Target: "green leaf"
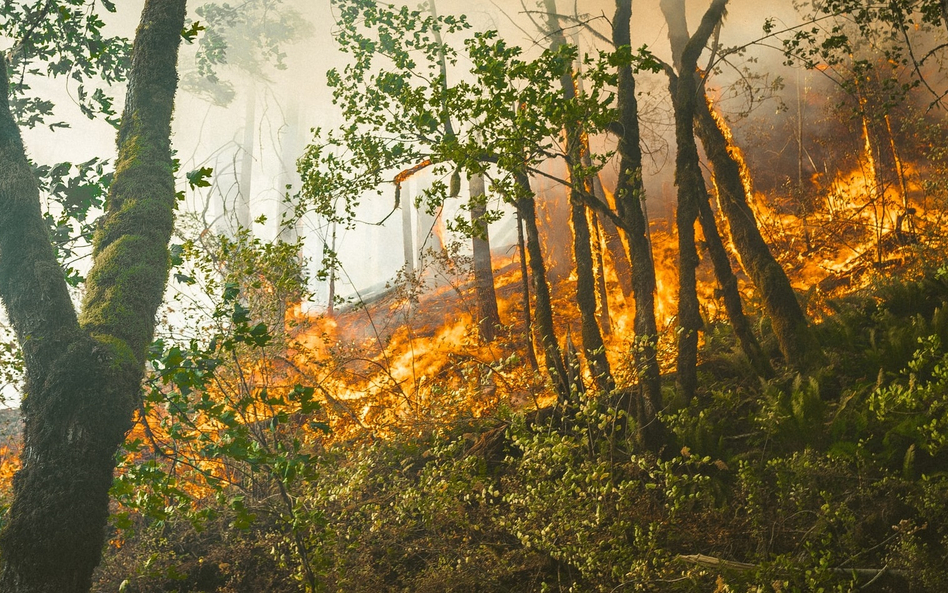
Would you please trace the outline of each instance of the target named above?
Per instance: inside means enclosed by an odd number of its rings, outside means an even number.
[[[195,21],[188,27],[182,30],[181,35],[185,42],[192,43],[196,40],[197,36],[201,31],[205,31],[206,27],[202,26],[199,21]]]
[[[213,168],[207,167],[203,167],[189,172],[186,175],[190,188],[194,189],[202,187],[210,187],[211,183],[209,179],[213,173]]]

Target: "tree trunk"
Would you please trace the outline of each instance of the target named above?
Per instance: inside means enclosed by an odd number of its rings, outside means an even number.
[[[820,351],[786,273],[773,256],[758,228],[755,216],[747,201],[739,164],[731,155],[726,137],[713,118],[710,104],[702,99],[697,107],[697,132],[713,169],[721,209],[728,223],[731,237],[743,267],[759,292],[766,314],[771,318],[773,329],[781,351],[788,364],[799,369],[806,368],[820,358]]]
[[[523,226],[519,211],[516,211],[516,219],[518,238],[518,248],[522,286],[522,302],[526,344],[527,357],[534,371],[538,371],[539,367],[534,346],[533,335],[533,326],[530,302],[529,279],[527,264]]]
[[[296,243],[299,238],[298,227],[299,221],[291,200],[293,187],[300,188],[300,176],[296,169],[295,161],[302,152],[300,131],[299,102],[298,96],[294,94],[288,100],[284,130],[281,140],[281,173],[279,179],[279,187],[280,201],[278,207],[278,239],[285,243]]]
[[[695,91],[698,95],[695,111],[697,135],[713,168],[721,210],[727,220],[732,240],[738,253],[741,264],[759,291],[767,315],[771,317],[773,328],[782,353],[789,364],[799,368],[806,367],[808,360],[818,356],[819,350],[810,332],[808,324],[787,276],[770,251],[757,226],[756,219],[748,203],[741,171],[741,164],[730,149],[728,140],[715,118],[702,86]],[[682,75],[681,60],[688,34],[683,0],[662,0],[661,7],[669,29],[669,37],[676,66]]]
[[[773,369],[756,336],[744,312],[737,278],[731,267],[731,262],[726,248],[721,238],[707,192],[702,184],[699,202],[699,219],[721,292],[727,316],[742,349],[757,374],[762,377],[772,377]]]
[[[627,302],[633,297],[634,289],[632,277],[633,273],[629,254],[621,238],[619,229],[612,220],[607,217],[601,217],[600,222],[605,241],[606,247],[612,260],[613,267],[620,287]],[[598,175],[592,178],[593,186],[593,193],[600,201],[618,212],[617,204],[609,204],[599,176]],[[587,167],[591,165],[587,157],[582,164]]]
[[[537,332],[545,354],[545,364],[561,403],[568,402],[570,392],[568,378],[562,354],[555,335],[550,294],[547,282],[535,212],[534,196],[530,187],[529,179],[524,173],[517,173],[516,178],[519,194],[516,200],[517,211],[525,227],[526,243],[536,302],[535,321]]]
[[[577,277],[576,299],[581,319],[582,348],[597,387],[602,391],[611,392],[615,387],[596,313],[596,289],[590,241],[590,231],[586,213],[586,207],[579,193],[584,192],[589,193],[590,188],[587,179],[575,174],[582,161],[582,133],[581,122],[568,122],[565,129],[566,143],[566,158],[569,171],[571,188],[570,193],[570,218],[574,236],[573,251]],[[545,0],[551,44],[554,51],[566,43],[557,15],[555,0]],[[571,72],[565,72],[561,79],[564,99],[569,101],[575,98],[576,91]]]
[[[167,280],[169,258],[167,244],[172,230],[175,195],[170,146],[170,125],[177,80],[175,66],[185,11],[185,0],[147,0],[134,44],[126,104],[118,139],[119,152],[104,223],[97,234],[82,315],[77,320],[62,273],[49,242],[40,210],[38,193],[5,94],[0,103],[0,158],[6,165],[0,175],[0,292],[22,347],[26,369],[26,391],[22,407],[25,420],[23,466],[14,478],[14,496],[1,537],[0,591],[7,593],[87,592],[103,546],[115,452],[129,427],[143,373],[147,348],[153,337],[155,315]]]
[[[680,72],[676,86],[674,74],[670,73],[676,128],[676,182],[678,189],[677,229],[679,236],[679,308],[678,312],[679,332],[677,371],[679,395],[685,403],[694,397],[697,386],[697,355],[698,333],[703,327],[696,290],[696,269],[699,262],[695,242],[695,225],[702,196],[706,194],[694,133],[694,122],[698,89],[696,73],[698,59],[708,39],[724,13],[727,0],[714,0],[702,19],[701,25],[682,50]]]
[[[410,194],[407,186],[399,186],[396,191],[399,193],[399,201],[402,217],[403,254],[405,262],[404,266],[407,275],[413,275],[415,271],[415,252],[412,222],[412,199]]]
[[[773,375],[773,370],[755,335],[744,313],[737,279],[732,269],[729,256],[721,238],[706,188],[703,183],[699,188],[699,218],[709,253],[721,291],[726,313],[741,347],[758,375],[766,377]],[[663,0],[661,5],[669,30],[669,38],[672,46],[673,58],[676,67],[681,68],[682,53],[688,41],[688,34],[683,0]],[[674,95],[677,82],[673,78],[670,84]],[[703,107],[696,104],[695,109],[699,110]]]
[[[642,164],[635,84],[631,66],[621,66],[618,73],[617,103],[621,133],[618,145],[620,164],[615,196],[617,214],[627,223],[626,235],[632,267],[632,280],[635,304],[634,326],[637,345],[635,357],[639,378],[639,393],[634,404],[638,428],[637,441],[648,450],[657,451],[664,443],[664,431],[656,416],[662,402],[660,370],[657,362],[656,347],[658,335],[655,313],[656,279],[651,247],[648,237],[648,223],[641,208],[644,195],[641,176]],[[616,48],[630,45],[631,0],[616,0],[616,11],[613,23],[613,39]],[[632,401],[623,404],[631,409]]]
[[[247,229],[252,235],[252,210],[251,206],[256,119],[256,85],[252,78],[248,83],[246,91],[247,94],[245,108],[243,140],[241,146],[241,165],[234,217],[235,222],[234,233],[241,229]]]
[[[496,331],[501,322],[499,315],[494,284],[488,228],[484,219],[486,215],[486,199],[484,178],[483,174],[475,174],[470,179],[471,221],[477,233],[472,239],[473,255],[473,267],[480,337],[486,342],[492,342],[496,336]]]
[[[603,238],[599,218],[595,212],[589,211],[588,216],[591,232],[591,238],[592,256],[595,270],[596,292],[598,307],[598,321],[604,335],[611,335],[612,328],[608,296],[608,289],[603,248]]]
[[[597,319],[596,287],[590,243],[591,238],[585,205],[577,197],[571,200],[571,219],[574,235],[574,253],[577,275],[576,298],[581,314],[581,330],[582,346],[594,380],[599,389],[606,392],[611,392],[615,386],[605,351],[605,347]]]

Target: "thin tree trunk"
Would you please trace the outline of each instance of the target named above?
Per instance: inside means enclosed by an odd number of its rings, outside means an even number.
[[[529,280],[524,237],[523,224],[518,210],[516,213],[516,220],[518,236],[518,248],[520,263],[520,267],[522,286],[522,301],[527,357],[534,371],[538,371],[539,367],[534,346],[533,333],[533,326],[530,299]]]
[[[677,151],[676,164],[676,182],[678,189],[677,227],[679,238],[679,304],[678,315],[679,331],[677,373],[679,396],[686,402],[694,397],[697,387],[697,357],[698,335],[703,326],[696,290],[696,269],[699,261],[695,243],[695,224],[705,190],[694,133],[697,87],[697,60],[714,29],[721,19],[728,0],[714,0],[702,19],[701,25],[682,50],[680,73],[676,86],[674,74],[670,73],[675,115]]]
[[[599,220],[607,249],[609,253],[618,282],[623,294],[627,301],[633,297],[634,289],[632,277],[633,273],[629,254],[622,240],[619,229],[612,220],[607,217],[601,217]],[[616,204],[609,204],[599,176],[592,177],[593,193],[597,199],[611,208],[617,210]],[[587,155],[583,162],[584,167],[591,166]]]
[[[595,231],[594,255],[601,264],[603,257],[601,236],[605,236],[605,246],[610,254],[617,279],[625,299],[630,299],[633,293],[631,263],[617,226],[609,217],[601,218],[597,226],[595,213],[591,213],[591,223]],[[590,178],[592,192],[598,201],[615,211],[615,205],[608,200],[603,187],[600,175],[596,174]],[[582,133],[580,140],[582,145],[581,154],[582,167],[592,168],[591,153],[588,135]],[[611,322],[608,315],[608,298],[601,298],[602,307],[600,323],[605,334],[611,334]],[[579,29],[574,29],[572,37],[573,42],[579,50],[580,46]],[[579,95],[584,94],[582,77],[576,80],[576,90]],[[576,71],[582,73],[582,60],[576,59]],[[577,4],[574,0],[574,16],[578,21]],[[601,294],[606,295],[604,278],[601,287]],[[605,269],[600,265],[600,270]]]
[[[256,86],[252,79],[248,84],[245,111],[244,131],[241,149],[241,166],[236,206],[235,210],[236,224],[235,232],[242,228],[252,232],[252,213],[251,206],[253,171],[253,158],[255,142],[256,114]]]
[[[478,325],[481,338],[488,343],[495,339],[500,320],[495,292],[488,229],[484,219],[486,215],[486,199],[484,178],[482,174],[475,174],[470,179],[471,220],[477,232],[472,239],[473,255],[473,267],[478,316]]]
[[[334,220],[331,225],[330,251],[331,249],[333,263],[329,270],[327,304],[327,315],[332,318],[335,313],[336,285],[336,223]],[[328,247],[324,243],[324,250]]]
[[[411,196],[408,190],[407,186],[396,189],[399,193],[399,199],[402,217],[403,252],[404,256],[406,274],[413,275],[415,270],[415,259],[414,242],[412,224],[412,213]]]
[[[590,231],[586,213],[586,207],[579,193],[584,192],[589,193],[588,180],[575,174],[582,161],[581,122],[569,122],[565,127],[567,165],[569,169],[571,187],[570,194],[570,218],[574,236],[573,250],[577,276],[576,298],[581,320],[582,348],[597,387],[603,391],[610,392],[615,387],[596,313],[596,290],[590,242]],[[545,0],[551,45],[554,51],[566,43],[557,15],[555,0]],[[575,98],[576,90],[571,73],[567,70],[560,79],[564,98],[568,101]]]
[[[615,196],[617,215],[627,223],[626,236],[632,268],[632,279],[635,303],[634,327],[637,345],[636,357],[639,379],[639,392],[633,403],[638,426],[637,440],[646,449],[656,451],[665,444],[664,430],[656,415],[662,403],[660,370],[658,365],[656,349],[658,334],[655,312],[656,279],[651,247],[648,237],[648,222],[643,214],[644,191],[641,174],[642,164],[635,84],[631,66],[621,66],[618,73],[617,102],[621,132],[618,145],[620,164]],[[616,47],[630,46],[631,0],[616,0],[616,11],[613,23],[613,39]],[[631,411],[633,401],[621,404]]]
[[[300,182],[299,175],[296,170],[295,162],[301,151],[300,141],[299,104],[298,95],[290,95],[286,112],[286,118],[281,145],[281,154],[282,167],[279,190],[281,198],[278,208],[278,222],[279,226],[278,239],[285,243],[296,243],[299,237],[298,230],[298,219],[294,211],[293,205],[290,199],[293,186],[299,188]]]
[[[147,348],[153,337],[155,315],[167,280],[169,258],[167,245],[172,229],[175,197],[170,145],[170,125],[177,80],[175,66],[185,11],[185,0],[147,0],[134,44],[126,104],[118,139],[119,152],[103,225],[97,235],[82,316],[77,319],[43,222],[37,189],[7,101],[5,67],[0,75],[0,158],[6,165],[0,175],[0,294],[22,347],[26,369],[26,395],[22,406],[25,422],[22,467],[14,478],[14,498],[0,536],[0,590],[4,593],[87,592],[103,547],[115,453],[130,426],[135,399],[140,389]]]
[[[596,286],[593,270],[590,229],[586,215],[586,206],[578,199],[572,199],[571,204],[571,220],[574,233],[574,252],[577,273],[576,298],[581,314],[581,333],[583,349],[596,385],[602,391],[611,392],[615,386],[605,351],[605,347],[597,319]]]
[[[516,202],[516,207],[525,229],[526,243],[536,302],[535,321],[537,332],[545,354],[545,364],[561,403],[568,402],[570,392],[568,378],[561,350],[557,341],[553,324],[552,305],[536,220],[534,196],[530,186],[529,179],[524,173],[518,173],[515,178],[520,190]]]
[[[591,239],[592,255],[595,268],[596,290],[598,309],[598,320],[604,335],[611,335],[612,329],[608,295],[608,289],[603,248],[603,238],[599,218],[595,212],[589,211],[588,215],[591,232]]]
[[[732,269],[729,255],[718,230],[714,214],[711,208],[708,194],[702,184],[699,202],[699,219],[718,282],[720,287],[727,316],[742,349],[757,374],[762,377],[769,377],[773,375],[773,369],[756,336],[744,312],[737,278]]]

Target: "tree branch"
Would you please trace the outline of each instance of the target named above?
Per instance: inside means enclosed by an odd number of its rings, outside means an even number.
[[[0,59],[0,184],[0,294],[23,351],[28,373],[41,382],[48,367],[59,357],[78,330],[76,315],[64,276],[49,238],[48,228],[42,214],[38,186],[27,158],[18,127],[9,108],[7,69],[6,60]]]

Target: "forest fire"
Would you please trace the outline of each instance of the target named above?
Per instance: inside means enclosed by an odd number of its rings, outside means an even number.
[[[380,592],[389,591],[948,591],[948,295],[948,142],[944,0],[737,3],[730,1],[543,0],[515,15],[490,3],[401,6],[367,0],[248,0],[237,7],[215,0],[144,0],[138,29],[125,19],[126,3],[52,0],[0,7],[8,100],[0,101],[0,292],[10,325],[0,345],[0,386],[21,405],[0,416],[0,593],[54,591]],[[81,153],[55,135],[76,123],[57,106],[47,78],[62,76],[79,89],[65,105],[117,137],[117,152]],[[326,45],[290,48],[318,35]]]

